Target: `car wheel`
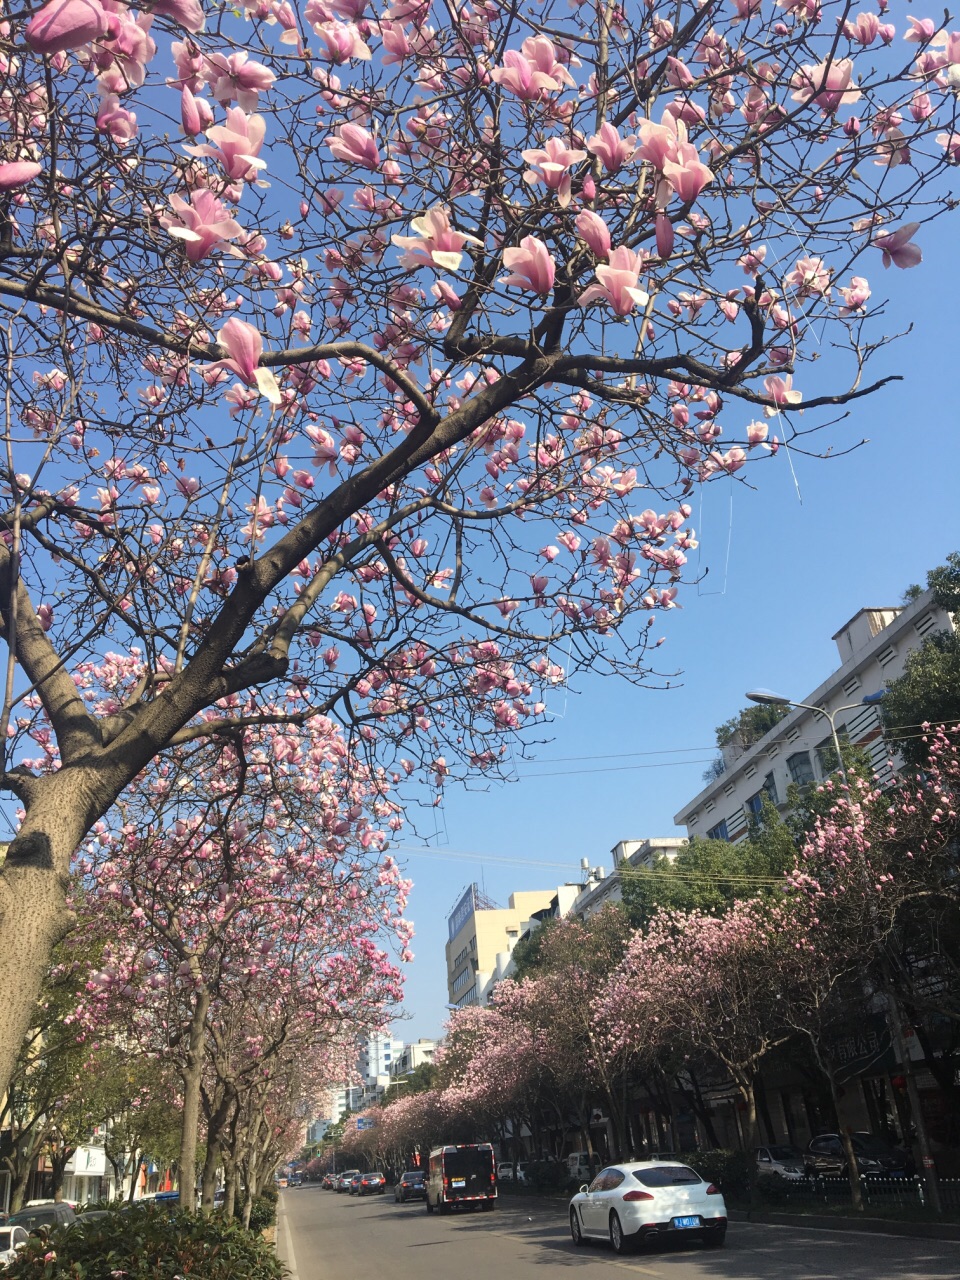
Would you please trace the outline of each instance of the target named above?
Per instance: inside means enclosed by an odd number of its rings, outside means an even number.
[[[570,1231],[573,1244],[577,1247],[583,1246],[585,1242],[578,1214],[575,1209],[571,1209],[570,1214]]]
[[[614,1252],[621,1255],[630,1252],[630,1246],[624,1233],[618,1214],[615,1211],[610,1214],[609,1230],[610,1242]]]
[[[709,1231],[704,1238],[704,1245],[709,1248],[720,1248],[725,1244],[726,1227],[721,1227]]]

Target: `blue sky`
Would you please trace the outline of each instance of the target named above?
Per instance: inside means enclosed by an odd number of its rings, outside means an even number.
[[[673,814],[702,787],[701,775],[714,751],[714,727],[744,706],[743,691],[763,685],[800,698],[818,685],[839,662],[831,636],[859,607],[897,604],[904,589],[960,545],[957,365],[960,358],[954,300],[960,296],[960,269],[954,222],[949,219],[918,234],[925,262],[911,271],[881,270],[878,261],[867,264],[875,299],[890,298],[888,312],[873,332],[913,332],[874,357],[870,380],[896,372],[906,379],[852,405],[848,419],[822,436],[840,448],[866,437],[870,442],[851,455],[824,461],[784,453],[747,473],[755,491],[726,478],[705,488],[697,527],[702,541],[699,569],[710,568],[704,583],[681,590],[682,609],[659,617],[656,634],[668,637],[658,653],[661,669],[681,672],[672,690],[637,689],[612,679],[585,679],[553,705],[552,742],[539,749],[537,761],[519,764],[520,781],[488,790],[448,789],[428,854],[411,851],[423,841],[409,836],[399,854],[415,884],[408,912],[416,924],[415,961],[408,967],[405,1008],[410,1017],[394,1026],[403,1039],[438,1035],[447,1016],[444,951],[447,914],[469,881],[480,881],[488,895],[503,905],[513,890],[545,888],[576,878],[581,857],[610,866],[609,850],[620,839],[673,834]],[[818,381],[825,385],[836,370],[826,349]],[[433,813],[418,816],[421,837],[433,829]]]

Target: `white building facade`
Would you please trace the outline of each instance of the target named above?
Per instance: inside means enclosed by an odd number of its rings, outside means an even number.
[[[834,635],[842,664],[816,689],[805,696],[791,687],[776,691],[833,713],[840,739],[864,750],[880,783],[890,781],[899,765],[883,736],[879,704],[863,703],[862,698],[882,692],[885,686],[903,673],[907,656],[935,631],[953,630],[952,617],[938,606],[928,589],[904,607],[863,608]],[[760,813],[764,793],[783,813],[790,784],[814,785],[831,775],[834,757],[829,721],[810,710],[795,707],[759,741],[744,750],[732,742],[723,751],[725,769],[676,814],[674,821],[691,835],[738,841],[746,836],[751,815]]]
[[[613,869],[609,876],[603,867],[589,868],[585,859],[583,865],[586,881],[570,908],[569,914],[581,920],[587,920],[609,904],[622,901],[623,876],[631,871],[651,868],[659,856],[663,856],[672,862],[687,841],[682,836],[672,837],[654,837],[641,840],[621,840],[612,848]]]

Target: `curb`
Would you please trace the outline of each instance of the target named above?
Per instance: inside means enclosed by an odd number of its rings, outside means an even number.
[[[960,1225],[934,1222],[914,1222],[864,1217],[860,1218],[834,1217],[825,1215],[752,1212],[727,1208],[729,1221],[800,1228],[891,1235],[937,1240],[960,1241]]]

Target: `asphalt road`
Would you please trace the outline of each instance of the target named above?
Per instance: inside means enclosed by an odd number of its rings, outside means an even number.
[[[557,1280],[576,1271],[576,1280],[616,1280],[626,1270],[640,1280],[650,1276],[662,1280],[957,1280],[960,1275],[960,1243],[867,1234],[731,1223],[723,1250],[704,1250],[698,1246],[647,1251],[621,1259],[603,1242],[575,1250],[569,1238],[565,1210],[552,1205],[522,1204],[503,1196],[494,1213],[470,1212],[427,1216],[422,1202],[395,1205],[392,1193],[361,1199],[308,1186],[281,1192],[277,1247],[294,1280],[532,1280]]]

